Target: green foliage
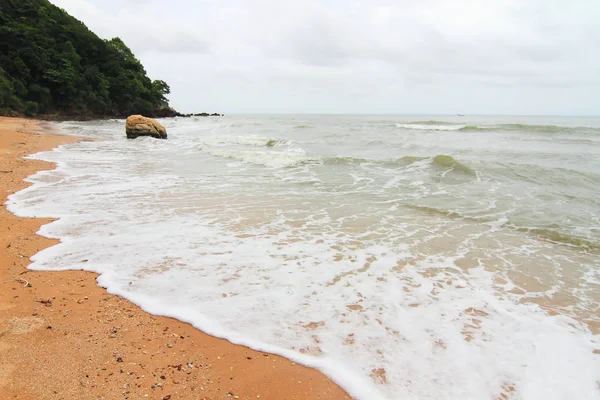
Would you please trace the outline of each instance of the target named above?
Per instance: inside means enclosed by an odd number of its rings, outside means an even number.
[[[25,104],[25,115],[32,117],[36,116],[38,112],[38,104],[35,102],[31,101],[27,101]]]
[[[152,83],[153,91],[155,94],[160,95],[159,100],[167,104],[168,104],[168,101],[165,96],[169,94],[170,94],[170,88],[166,82],[161,80],[154,80]]]
[[[12,82],[12,80],[7,77],[3,69],[0,67],[0,108],[5,109],[11,107],[11,100],[14,95],[14,88]]]
[[[169,106],[165,96],[171,92],[165,81],[149,79],[143,66],[121,39],[102,40],[80,22],[46,0],[0,0],[0,110],[4,113],[15,110],[31,115],[40,113],[89,114],[100,116],[117,116],[140,113],[151,116],[158,110]]]

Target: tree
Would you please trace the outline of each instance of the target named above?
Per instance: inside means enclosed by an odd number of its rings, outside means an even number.
[[[158,100],[159,101],[168,104],[168,100],[165,96],[171,93],[169,85],[164,81],[162,80],[155,80],[153,81],[152,82],[152,86],[154,97],[155,95]]]
[[[102,40],[83,24],[46,0],[1,0],[0,5],[0,113],[7,113],[13,110],[34,114],[38,112],[78,113],[98,115],[120,115],[142,113],[152,116],[155,112],[168,106],[166,95],[170,93],[169,86],[162,80],[151,81],[147,76],[143,65],[120,38]]]

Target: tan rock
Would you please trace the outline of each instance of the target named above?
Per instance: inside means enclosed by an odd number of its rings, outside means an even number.
[[[132,115],[126,119],[126,134],[128,139],[134,139],[140,136],[149,136],[161,139],[166,139],[167,135],[166,128],[156,121],[156,120],[138,115]]]

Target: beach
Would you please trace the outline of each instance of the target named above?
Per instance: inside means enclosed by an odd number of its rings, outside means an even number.
[[[154,316],[118,296],[109,294],[96,283],[96,273],[82,271],[40,272],[27,270],[32,255],[59,242],[35,235],[39,228],[52,220],[36,218],[19,218],[2,207],[0,219],[0,399],[165,399],[349,399],[348,395],[321,373],[278,356],[252,350],[205,334],[190,325],[170,318]],[[0,183],[3,204],[9,195],[29,186],[23,179],[37,171],[51,169],[55,166],[47,162],[22,159],[27,155],[77,141],[78,137],[33,133],[51,129],[45,122],[0,117]]]
[[[24,0],[3,2],[0,6],[0,206],[0,399],[335,399],[374,400],[470,399],[535,400],[600,400],[600,114],[596,103],[598,47],[600,2],[585,0],[570,8],[539,0],[516,8],[512,2],[308,2],[299,8],[295,3],[114,1]]]
[[[2,134],[0,176],[7,188],[0,258],[3,262],[1,332],[3,390],[14,398],[151,398],[266,398],[283,399],[354,398],[364,400],[440,398],[503,398],[562,399],[575,392],[580,400],[598,398],[599,305],[598,156],[600,119],[584,117],[300,115],[235,115],[226,117],[161,119],[169,139],[125,138],[123,119],[52,123],[6,120],[14,133]]]

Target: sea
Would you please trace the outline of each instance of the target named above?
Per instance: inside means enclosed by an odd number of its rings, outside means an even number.
[[[124,120],[55,123],[54,129],[86,139],[29,157],[57,163],[56,170],[39,172],[27,179],[34,185],[10,196],[6,206],[18,216],[56,218],[40,229],[43,236],[60,239],[61,243],[34,255],[31,270],[85,270],[99,273],[98,284],[154,314],[174,317],[210,334],[319,369],[358,399],[600,399],[600,117],[277,115],[234,115],[221,117],[163,119],[169,140],[148,138],[126,139]]]

